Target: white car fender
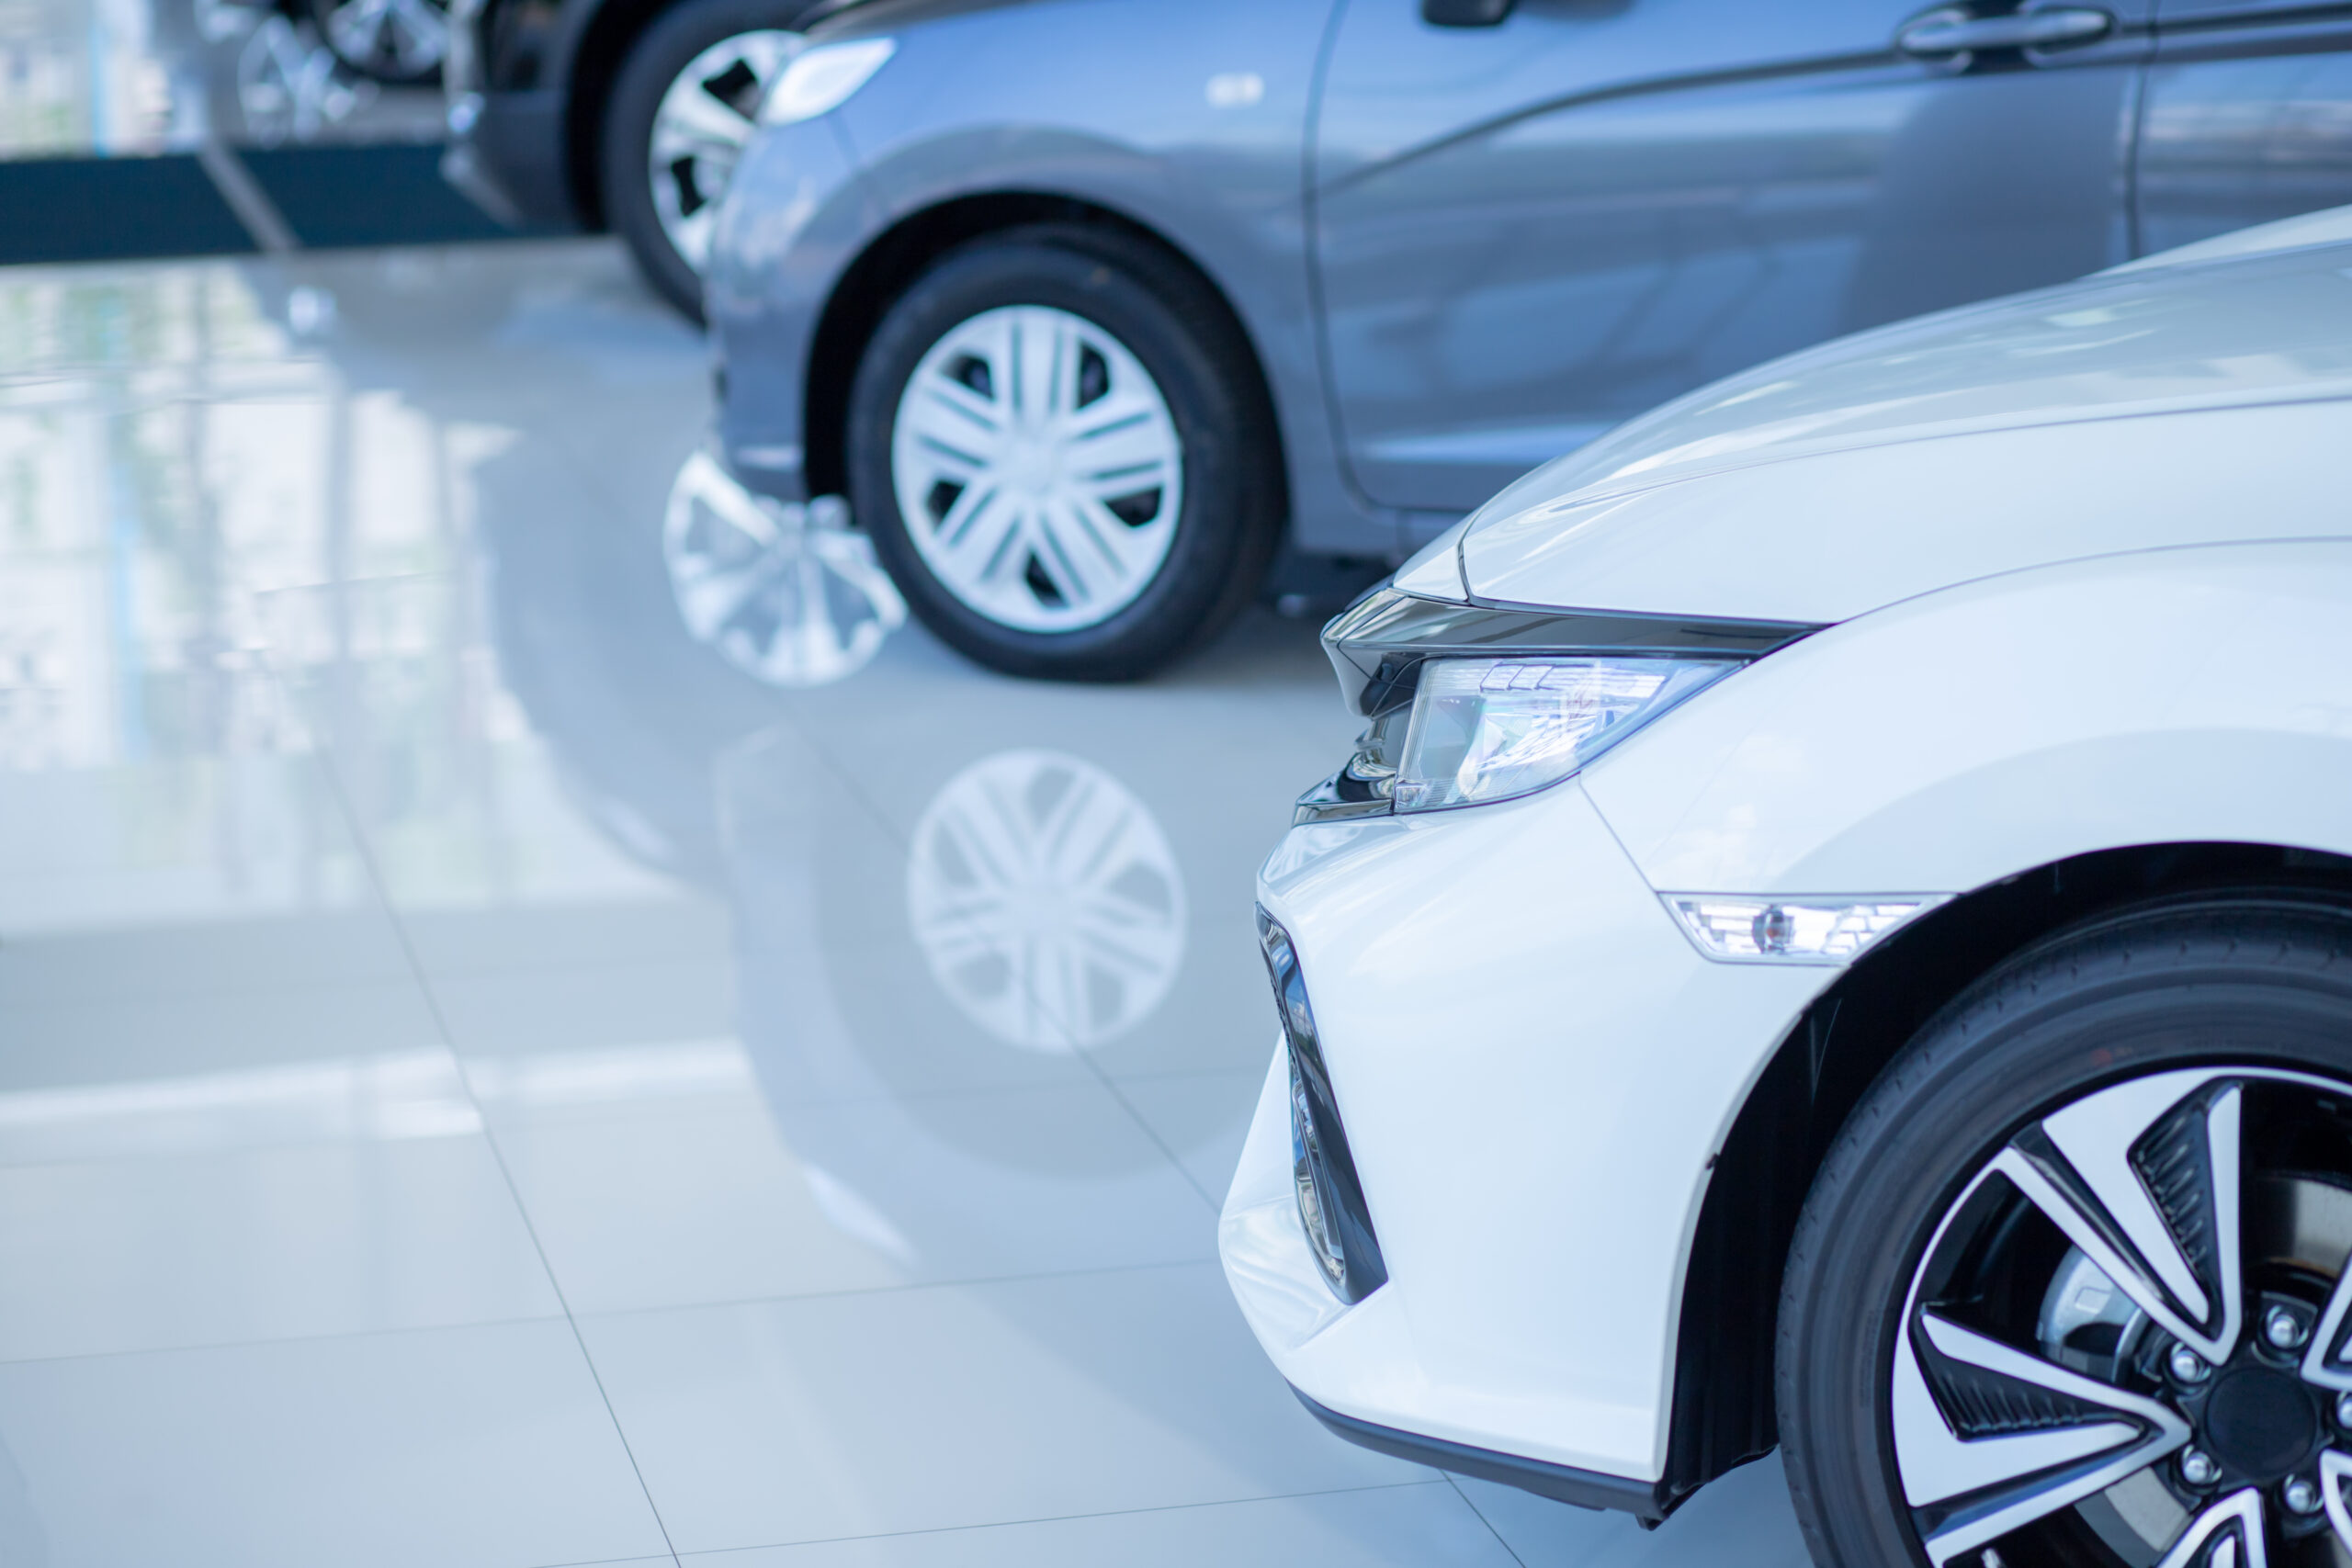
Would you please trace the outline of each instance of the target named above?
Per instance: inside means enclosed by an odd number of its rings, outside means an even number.
[[[1756,1071],[1758,1043],[1772,1040],[1836,972],[1823,967],[1724,965],[1701,959],[1573,782],[1521,801],[1425,816],[1295,829],[1261,873],[1260,901],[1292,934],[1391,1281],[1353,1309],[1304,1320],[1277,1297],[1322,1289],[1305,1266],[1250,1247],[1244,1273],[1287,1273],[1298,1291],[1237,1280],[1260,1304],[1261,1340],[1285,1376],[1317,1401],[1358,1419],[1616,1476],[1652,1480],[1662,1472],[1681,1274],[1712,1154]],[[1228,1219],[1272,1201],[1282,1182],[1271,1126]]]
[[[2352,854],[2352,707],[2343,672],[2352,666],[2352,540],[2239,545],[2140,552],[1997,576],[1917,598],[1824,630],[1722,682],[1586,772],[1585,788],[1654,888],[1713,893],[1960,893],[2087,851],[2149,843],[2235,840]]]

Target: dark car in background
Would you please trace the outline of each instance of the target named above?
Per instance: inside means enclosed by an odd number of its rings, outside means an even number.
[[[458,0],[449,7],[447,56],[443,68],[451,141],[443,173],[492,215],[514,225],[614,230],[624,238],[648,282],[686,314],[700,319],[702,267],[720,197],[763,95],[799,41],[794,28],[820,0]]]
[[[279,0],[279,8],[293,17],[311,20],[327,48],[346,66],[376,81],[397,85],[426,83],[436,79],[447,50],[447,0]]]
[[[723,374],[722,446],[744,480],[786,501],[842,494],[924,622],[975,659],[1024,673],[1114,679],[1144,673],[1191,647],[1260,588],[1269,559],[1396,561],[1518,477],[1666,399],[1806,344],[1903,317],[2059,281],[2199,237],[2352,198],[2352,15],[2256,0],[2104,0],[2099,5],[1926,5],[1907,0],[873,0],[815,22],[737,171],[706,286]]]

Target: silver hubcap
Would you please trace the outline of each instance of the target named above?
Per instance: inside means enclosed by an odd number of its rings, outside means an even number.
[[[744,33],[721,40],[696,55],[666,90],[656,111],[649,150],[649,172],[656,211],[667,240],[697,274],[707,265],[718,209],[743,147],[755,129],[758,107],[766,89],[801,45],[798,33],[770,29]]]
[[[1102,326],[1073,313],[1041,305],[990,309],[956,326],[925,353],[899,398],[892,437],[893,486],[901,518],[932,576],[966,605],[1001,626],[1030,632],[1069,631],[1102,623],[1135,600],[1152,581],[1168,557],[1182,506],[1182,444],[1164,397],[1140,362]]]
[[[403,76],[423,75],[439,65],[447,51],[447,27],[445,5],[433,0],[349,0],[327,14],[325,28],[334,51],[345,60]]]
[[[1898,1331],[1890,1379],[1892,1427],[1900,1481],[1931,1561],[2007,1568],[2058,1559],[2060,1533],[2089,1531],[2120,1563],[2173,1568],[2262,1568],[2335,1543],[2352,1553],[2352,1519],[2343,1490],[2352,1476],[2352,1434],[2336,1406],[2352,1382],[2345,1341],[2352,1298],[2352,1086],[2267,1069],[2200,1068],[2151,1074],[2086,1095],[2022,1131],[1981,1170],[1947,1213],[1915,1275]]]
[[[933,975],[962,1011],[1001,1040],[1024,1049],[1058,1053],[1098,1044],[1138,1024],[1165,997],[1182,961],[1186,916],[1184,884],[1172,851],[1149,809],[1114,777],[1081,759],[1053,751],[1001,752],[967,768],[944,787],[916,826],[909,865],[907,895],[910,923]]]

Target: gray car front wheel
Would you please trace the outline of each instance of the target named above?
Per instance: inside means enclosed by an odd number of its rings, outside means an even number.
[[[899,515],[918,520],[907,532],[928,571],[944,590],[975,613],[1018,630],[1049,633],[1099,626],[1137,598],[1165,564],[1182,507],[1182,443],[1164,392],[1131,350],[1097,321],[1053,305],[1024,304],[986,309],[950,328],[928,348],[900,391],[892,426],[892,494]]]
[[[1064,679],[1127,680],[1152,672],[1213,635],[1257,592],[1282,518],[1281,472],[1261,385],[1224,304],[1199,276],[1149,243],[1118,232],[1053,224],[978,239],[941,259],[892,305],[866,347],[852,389],[846,457],[854,513],[916,615],[938,636],[978,661],[1011,673]]]

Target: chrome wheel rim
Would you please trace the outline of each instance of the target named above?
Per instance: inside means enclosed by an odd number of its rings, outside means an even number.
[[[2082,1096],[2028,1125],[1986,1162],[1946,1212],[1914,1273],[1893,1347],[1889,1405],[1896,1469],[1919,1536],[1933,1563],[2019,1568],[2101,1558],[2136,1568],[2251,1568],[2336,1562],[2352,1553],[2352,1085],[2266,1067],[2202,1067],[2145,1074]]]
[[[648,172],[658,220],[670,244],[695,273],[703,272],[708,259],[718,209],[743,148],[755,130],[759,106],[770,84],[800,47],[800,34],[766,28],[732,36],[704,50],[673,80],[657,107],[649,146]]]
[[[422,77],[439,66],[447,53],[448,39],[446,6],[436,0],[348,0],[327,13],[323,27],[335,54],[356,65],[403,78]]]
[[[930,805],[916,826],[909,862],[907,898],[910,926],[933,976],[960,1010],[998,1039],[1022,1049],[1051,1053],[1094,1047],[1135,1027],[1164,1000],[1182,963],[1187,916],[1183,874],[1150,809],[1116,778],[1085,760],[1051,750],[1014,750],[988,757],[959,773]]]
[[[965,321],[940,338],[916,366],[899,400],[892,435],[893,492],[910,537],[933,577],[966,606],[999,625],[1026,632],[1066,632],[1101,624],[1134,602],[1154,581],[1170,554],[1182,502],[1182,448],[1173,417],[1157,382],[1118,338],[1085,317],[1050,307],[1025,305],[992,309]]]

